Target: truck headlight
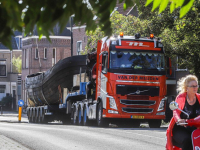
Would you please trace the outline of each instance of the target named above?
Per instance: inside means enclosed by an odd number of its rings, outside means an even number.
[[[164,110],[165,106],[164,108],[165,104],[166,99],[167,101],[167,97],[166,97],[161,100],[157,111],[159,111]]]
[[[117,110],[117,108],[115,100],[112,96],[109,96],[109,100],[110,108]]]

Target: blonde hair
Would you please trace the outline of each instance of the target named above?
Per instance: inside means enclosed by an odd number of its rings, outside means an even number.
[[[185,93],[187,91],[187,87],[189,83],[189,82],[194,81],[196,81],[198,85],[198,80],[196,76],[194,75],[188,75],[185,77],[183,77],[180,79],[179,80],[177,83],[177,90],[178,94]]]

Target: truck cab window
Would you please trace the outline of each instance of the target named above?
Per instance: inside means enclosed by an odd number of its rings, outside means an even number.
[[[108,58],[107,52],[106,54],[105,52],[102,56],[102,73],[107,73],[107,68],[108,60],[107,62]]]

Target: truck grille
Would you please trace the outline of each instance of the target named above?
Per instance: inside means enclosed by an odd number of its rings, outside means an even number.
[[[121,99],[120,102],[121,104],[128,105],[136,105],[149,106],[153,105],[157,102],[156,101],[142,100],[127,100]]]
[[[122,108],[122,111],[128,113],[152,113],[153,111],[153,109],[149,108]]]
[[[157,86],[143,86],[127,85],[116,85],[116,94],[124,95],[135,96],[133,95],[149,96],[159,96],[159,87]]]
[[[149,96],[137,95],[127,95],[127,99],[130,100],[149,100]]]

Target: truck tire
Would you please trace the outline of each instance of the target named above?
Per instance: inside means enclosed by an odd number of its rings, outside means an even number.
[[[160,128],[161,124],[161,120],[159,119],[153,119],[148,121],[150,129],[151,128]]]
[[[88,121],[87,112],[86,106],[84,106],[83,111],[83,126],[84,126],[88,125]]]
[[[81,111],[81,107],[79,107],[78,110],[78,115],[77,119],[78,125],[82,125],[82,120]]]
[[[99,102],[98,106],[97,104],[97,114],[96,118],[97,122],[97,126],[102,127],[108,127],[109,125],[108,121],[102,117],[103,111],[103,109],[102,102]]]

